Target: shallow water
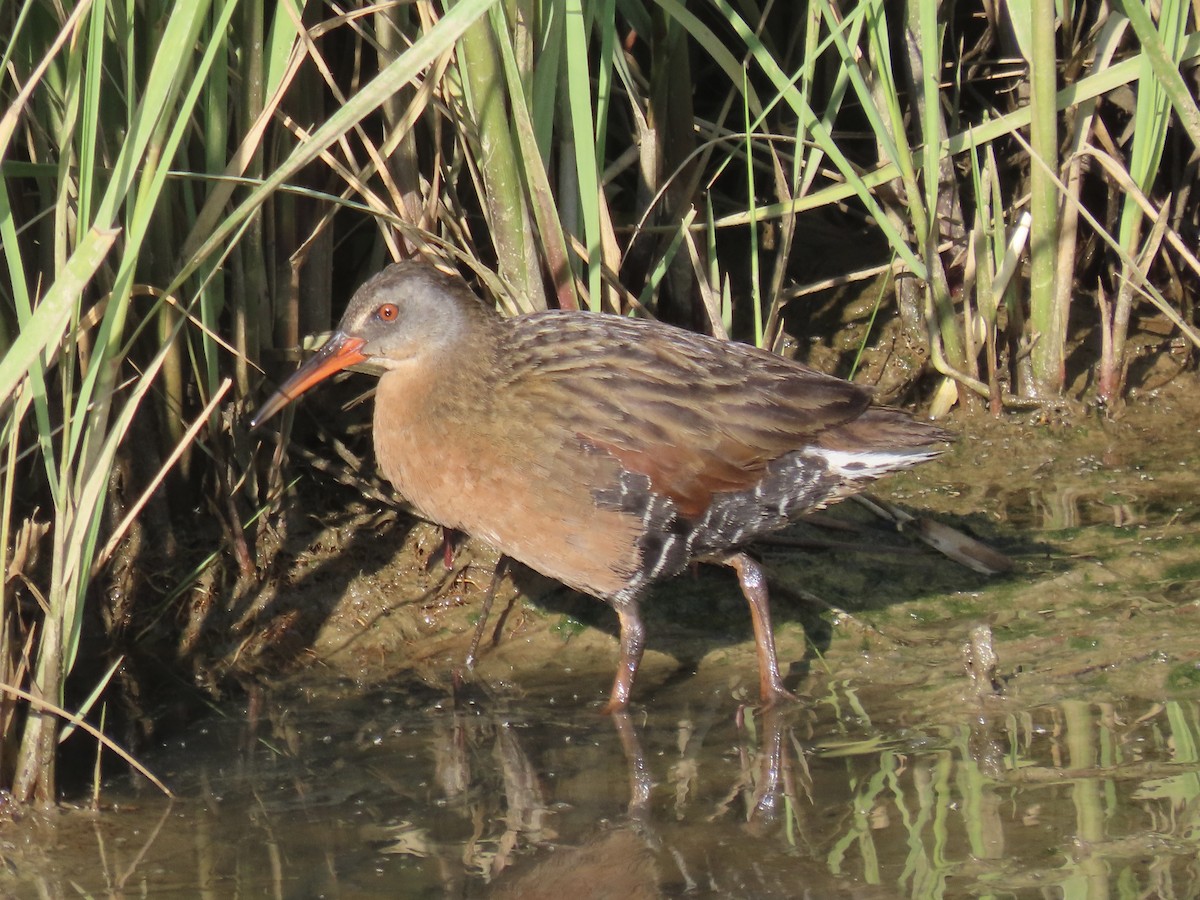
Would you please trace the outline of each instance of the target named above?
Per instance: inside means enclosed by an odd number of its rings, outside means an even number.
[[[616,724],[587,710],[483,712],[471,703],[459,710],[414,703],[410,692],[399,689],[346,698],[303,696],[278,698],[256,727],[233,717],[211,721],[150,759],[181,799],[109,789],[110,808],[96,814],[60,813],[21,823],[24,846],[7,846],[6,893],[26,896],[109,895],[511,897],[613,896],[820,897],[1012,897],[1195,896],[1200,882],[1200,705],[1195,700],[1103,702],[1072,700],[1019,711],[983,703],[973,716],[935,725],[876,727],[851,689],[805,708],[741,717],[738,710],[654,708]]]
[[[942,462],[897,480],[881,493],[1006,551],[1016,566],[1007,576],[980,576],[891,533],[851,506],[838,519],[861,550],[768,547],[780,648],[802,703],[766,712],[752,708],[756,671],[744,606],[727,575],[678,580],[646,607],[650,649],[628,718],[597,716],[616,650],[601,608],[594,628],[554,605],[522,603],[499,646],[484,653],[474,680],[457,690],[447,676],[466,646],[470,609],[412,601],[407,654],[357,644],[350,663],[331,652],[288,684],[204,720],[141,758],[178,796],[174,801],[120,777],[105,786],[102,810],[20,815],[0,832],[0,893],[13,896],[544,897],[1200,897],[1200,456],[1195,405],[1167,397],[1114,423],[1087,419],[1084,425],[981,425]],[[374,589],[395,598],[396,581],[378,571],[342,586],[352,608],[313,644],[318,656],[363,621]]]

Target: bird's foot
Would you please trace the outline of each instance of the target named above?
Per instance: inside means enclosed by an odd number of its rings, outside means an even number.
[[[764,685],[761,692],[762,705],[765,709],[777,706],[802,702],[800,697],[785,688],[780,684],[774,685]]]

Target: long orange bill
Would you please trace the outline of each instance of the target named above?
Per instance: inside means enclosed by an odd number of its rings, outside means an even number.
[[[319,352],[305,363],[282,384],[257,411],[250,423],[251,427],[256,427],[270,418],[290,402],[296,399],[313,386],[328,377],[354,364],[365,361],[368,357],[360,352],[365,342],[362,338],[350,337],[340,331],[333,334]]]

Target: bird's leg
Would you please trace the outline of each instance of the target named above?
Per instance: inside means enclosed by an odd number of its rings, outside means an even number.
[[[493,575],[483,601],[479,619],[465,660],[466,669],[472,669],[477,661],[477,654],[480,641],[489,617],[497,588],[508,566],[508,557],[501,554],[494,569]],[[493,647],[498,641],[500,629],[503,625],[506,616],[502,616],[493,637]]]
[[[618,614],[620,625],[620,659],[617,672],[610,695],[610,699],[602,709],[603,714],[621,713],[627,709],[633,682],[643,656],[645,632],[636,600],[615,601],[610,603]]]
[[[436,560],[440,557],[445,569],[450,571],[454,566],[455,544],[459,533],[452,529],[442,526],[443,537],[439,550],[430,556],[426,563],[426,570],[432,569]]]
[[[769,609],[766,575],[761,566],[746,553],[735,553],[719,560],[734,569],[745,597],[749,605],[754,629],[760,673],[760,689],[763,702],[769,705],[780,700],[797,700],[795,696],[784,687],[779,670]]]

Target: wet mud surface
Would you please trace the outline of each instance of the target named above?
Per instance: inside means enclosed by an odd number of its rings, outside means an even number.
[[[757,668],[746,606],[729,571],[703,568],[660,589],[644,605],[649,647],[627,719],[599,716],[616,660],[615,619],[605,606],[524,574],[502,581],[477,667],[461,671],[495,559],[468,542],[445,568],[439,530],[372,506],[312,517],[284,556],[276,592],[311,618],[305,644],[286,671],[263,671],[249,701],[228,705],[141,757],[177,794],[173,802],[124,776],[107,783],[98,813],[75,807],[16,816],[0,830],[0,894],[14,897],[100,895],[511,897],[1196,897],[1200,893],[1200,411],[1194,378],[1132,404],[1116,421],[1087,410],[951,422],[964,436],[942,460],[879,485],[878,496],[984,542],[1012,560],[1012,571],[986,576],[941,555],[857,504],[845,503],[758,550],[769,568],[781,663],[800,704],[756,710]],[[489,637],[512,599],[496,645]]]

